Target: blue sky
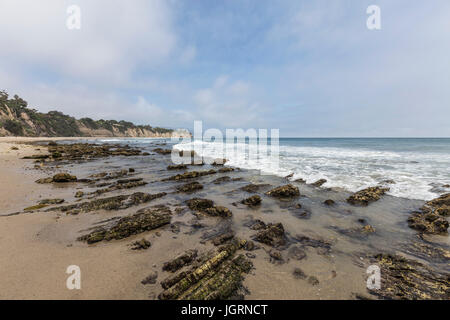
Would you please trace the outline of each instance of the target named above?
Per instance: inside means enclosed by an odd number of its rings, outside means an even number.
[[[33,0],[2,0],[0,7],[0,36],[2,43],[0,54],[0,87],[24,97],[32,107],[44,112],[56,109],[78,117],[121,119],[157,126],[192,128],[194,120],[203,120],[205,128],[280,128],[280,136],[450,136],[450,4],[447,0],[413,1],[398,0],[272,1],[257,0],[195,1],[153,0],[149,1]],[[381,8],[381,30],[370,31],[366,27],[366,8],[373,3]],[[66,29],[67,6],[77,4],[81,10],[81,30]]]

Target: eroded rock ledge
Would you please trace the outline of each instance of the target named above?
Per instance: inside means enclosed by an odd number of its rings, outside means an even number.
[[[165,206],[156,206],[139,210],[136,214],[121,218],[110,227],[104,226],[99,228],[88,234],[78,238],[79,241],[85,241],[90,244],[102,241],[118,240],[126,238],[132,235],[138,234],[161,227],[162,226],[170,223],[171,217],[171,212],[169,208]]]
[[[389,188],[384,188],[380,187],[376,186],[378,187],[370,187],[359,191],[350,196],[347,200],[348,203],[355,205],[359,205],[366,206],[370,203],[379,200],[388,190],[389,192]]]
[[[223,300],[232,298],[237,296],[239,291],[242,287],[242,282],[244,279],[244,274],[249,272],[252,267],[252,263],[242,254],[236,256],[236,251],[244,247],[247,242],[244,240],[237,240],[220,247],[211,257],[197,263],[190,270],[179,273],[166,279],[161,283],[162,287],[166,289],[159,295],[159,299],[164,300],[174,299],[187,300]]]

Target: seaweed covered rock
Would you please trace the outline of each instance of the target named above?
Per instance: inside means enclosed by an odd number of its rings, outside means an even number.
[[[196,178],[208,175],[216,174],[218,172],[210,168],[210,170],[204,171],[189,171],[182,174],[178,174],[174,176],[173,176],[163,179],[163,181],[176,181],[190,179]]]
[[[151,194],[139,192],[128,195],[122,195],[111,197],[93,200],[88,202],[77,203],[75,204],[48,209],[48,211],[60,210],[69,214],[74,211],[77,213],[84,213],[99,210],[109,210],[107,211],[124,209],[141,204],[146,203],[158,198],[165,196],[167,194],[164,192],[155,194]]]
[[[448,300],[450,295],[450,274],[440,274],[428,267],[416,261],[407,259],[397,255],[383,254],[379,254],[373,257],[372,262],[378,264],[381,270],[381,289],[377,290],[368,290],[373,294],[383,299],[405,299],[410,300],[437,299]]]
[[[77,181],[77,177],[69,174],[67,173],[59,173],[55,175],[54,175],[52,179],[53,182],[59,183],[68,182],[72,182]]]
[[[47,145],[49,154],[58,154],[58,157],[52,159],[56,161],[67,160],[77,161],[84,160],[93,160],[106,157],[113,156],[134,156],[142,154],[142,153],[139,149],[133,148],[127,145],[114,144],[100,144],[79,143],[67,144]]]
[[[441,216],[446,217],[450,215],[450,193],[447,193],[435,199],[431,200],[427,202],[426,203],[423,210],[426,211],[430,211],[435,213]]]
[[[106,188],[97,189],[89,194],[98,195],[99,195],[110,192],[120,190],[130,189],[139,187],[147,185],[147,182],[143,181],[142,182],[142,178],[137,178],[133,179],[127,179],[119,180],[115,183]]]
[[[205,210],[214,206],[214,202],[211,200],[207,199],[195,198],[194,198],[187,201],[187,204],[190,209],[196,211],[201,211]]]
[[[169,149],[155,148],[157,149],[153,149],[152,151],[157,153],[160,154],[165,155],[170,154],[173,152],[171,151],[173,150]]]
[[[232,216],[232,212],[227,208],[223,206],[214,206],[210,208],[207,208],[207,209],[203,211],[208,215],[213,216],[217,216],[225,218],[231,217]]]
[[[449,222],[444,218],[437,214],[433,212],[428,213],[420,212],[415,212],[410,215],[407,221],[410,228],[414,229],[420,232],[430,234],[447,234],[447,230],[449,227]]]
[[[194,198],[186,201],[188,206],[191,210],[200,212],[211,216],[230,217],[232,216],[232,212],[227,208],[222,206],[216,206],[212,200],[206,199]]]
[[[231,178],[228,176],[222,176],[224,177],[220,177],[212,181],[212,183],[216,184],[220,184],[222,183],[231,181]]]
[[[185,164],[179,164],[175,165],[169,165],[167,168],[167,170],[183,170],[187,169],[187,165]]]
[[[335,204],[335,201],[331,199],[328,199],[324,201],[324,204],[328,206],[331,206]]]
[[[415,256],[419,258],[427,260],[431,260],[438,263],[450,263],[450,249],[439,246],[434,243],[429,243],[422,241],[410,241],[412,242],[405,243],[401,245],[402,251],[410,255]]]
[[[449,223],[445,217],[449,216],[450,210],[450,193],[448,193],[427,202],[425,204],[418,212],[413,212],[408,219],[408,224],[410,228],[417,230],[423,233],[434,234],[447,234],[447,230],[449,227]]]
[[[328,181],[325,179],[320,179],[318,180],[311,184],[311,185],[315,187],[319,187],[326,183]]]
[[[177,188],[178,192],[192,193],[193,192],[203,189],[203,185],[198,182],[191,182],[178,187]]]
[[[162,285],[165,290],[159,295],[159,299],[164,300],[174,299],[187,300],[224,300],[237,296],[242,287],[243,275],[251,270],[253,264],[243,255],[235,255],[236,251],[242,248],[245,244],[245,240],[236,240],[228,244],[219,247],[215,253],[204,261],[188,270],[162,281]]]
[[[259,205],[262,201],[261,197],[257,195],[255,195],[241,201],[241,203],[246,205],[249,206],[255,206]]]
[[[244,186],[239,189],[249,193],[255,193],[257,192],[262,188],[269,186],[268,184],[251,184]]]
[[[133,242],[131,245],[132,245],[132,250],[145,250],[151,247],[151,242],[147,240],[144,238],[141,239],[141,240]]]
[[[234,171],[236,169],[229,167],[223,167],[225,168],[221,168],[217,171],[221,173],[226,173]]]
[[[192,263],[197,256],[198,252],[197,250],[191,250],[188,250],[184,253],[169,261],[164,263],[162,269],[164,271],[175,272],[183,267]]]
[[[138,234],[155,229],[170,223],[171,217],[171,213],[170,209],[164,206],[156,206],[149,208],[141,209],[135,214],[121,218],[110,227],[104,226],[98,228],[89,234],[79,237],[78,240],[85,241],[90,244],[102,241],[118,240],[126,238],[130,236]]]
[[[49,205],[53,205],[60,204],[66,202],[64,201],[66,200],[57,198],[55,199],[44,199],[40,201],[39,200],[39,204]]]
[[[284,228],[282,224],[278,223],[274,224],[270,223],[264,226],[253,238],[253,240],[275,247],[284,246],[286,243],[286,238]]]
[[[350,196],[347,200],[348,203],[355,205],[361,205],[366,206],[371,202],[373,202],[379,200],[383,194],[384,195],[388,190],[389,192],[389,188],[385,188],[377,186],[378,187],[370,187],[359,191]]]
[[[299,196],[300,194],[298,187],[291,185],[293,184],[289,184],[287,185],[278,187],[266,192],[266,195],[278,198],[289,198]]]

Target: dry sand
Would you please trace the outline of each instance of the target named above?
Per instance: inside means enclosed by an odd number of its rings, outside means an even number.
[[[55,232],[63,232],[70,227],[71,223],[76,223],[76,219],[60,222],[56,213],[37,212],[4,217],[0,217],[0,299],[140,299],[148,297],[143,286],[135,279],[144,278],[149,269],[149,262],[141,255],[135,254],[125,246],[100,246],[89,248],[72,246],[67,242],[61,241],[62,236],[55,236]],[[36,173],[32,170],[26,170],[25,166],[27,162],[19,159],[24,156],[40,153],[36,147],[17,143],[22,142],[42,141],[47,139],[37,138],[0,138],[0,214],[7,214],[23,210],[23,208],[35,204],[35,199],[42,194],[51,194],[50,187],[34,184]],[[68,290],[66,286],[66,268],[72,264],[80,266],[82,275],[81,290]],[[58,229],[56,225],[62,223],[66,224]],[[17,146],[20,150],[10,150]],[[66,140],[66,138],[55,139],[50,140]]]

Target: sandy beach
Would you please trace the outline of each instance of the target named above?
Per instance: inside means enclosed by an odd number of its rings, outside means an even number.
[[[217,238],[231,232],[230,238],[254,240],[256,229],[248,228],[257,218],[267,223],[282,223],[285,230],[282,246],[278,247],[256,242],[256,250],[238,250],[252,265],[251,271],[243,274],[241,293],[246,299],[336,299],[377,298],[366,286],[366,267],[374,262],[369,258],[379,253],[399,253],[432,267],[440,274],[448,273],[448,237],[427,235],[427,243],[433,242],[438,250],[435,256],[424,255],[408,246],[419,241],[416,231],[408,228],[406,221],[409,214],[422,206],[425,202],[385,196],[367,207],[352,206],[344,201],[352,193],[321,188],[299,183],[292,183],[300,189],[300,198],[284,201],[264,195],[267,190],[288,183],[287,179],[260,175],[256,172],[234,169],[221,171],[204,166],[190,166],[188,171],[214,169],[214,173],[193,179],[174,181],[170,178],[187,170],[166,170],[171,163],[169,156],[155,152],[155,148],[169,148],[165,142],[157,141],[143,149],[148,155],[101,157],[89,160],[27,160],[22,157],[48,154],[46,141],[71,140],[66,138],[51,139],[1,138],[0,143],[0,241],[1,299],[156,299],[164,291],[160,284],[174,273],[163,270],[165,263],[189,250],[197,250],[199,255],[215,250]],[[120,218],[134,215],[140,209],[163,205],[171,210],[170,224],[116,240],[95,242],[90,244],[80,240],[80,236],[88,234],[100,225],[112,225]],[[97,209],[87,212],[78,209],[60,210],[52,205],[28,211],[23,210],[45,199],[65,199],[63,205],[77,204],[107,197],[132,194],[137,191],[152,194],[166,193],[148,203],[139,203],[119,210]],[[224,219],[216,216],[200,215],[187,207],[186,201],[195,197],[210,199],[216,204],[231,209],[233,218]],[[147,183],[128,189],[115,189],[119,180],[103,180],[102,172],[121,172],[126,178]],[[262,196],[262,204],[252,207],[241,204],[240,200],[253,195],[239,190],[250,183],[262,186],[262,191],[255,192]],[[66,270],[69,265],[78,265],[81,270],[81,290],[69,290],[66,286]],[[35,181],[63,172],[78,176],[79,181],[62,183],[36,183]],[[192,193],[176,192],[179,186],[193,181],[201,182],[203,188]],[[147,250],[132,250],[132,243],[144,238],[152,244]],[[361,226],[373,226],[373,232],[361,233]],[[157,279],[146,284],[140,282],[150,275]],[[331,207],[323,204],[326,199],[331,199],[337,204]],[[75,197],[76,191],[83,191],[84,197]],[[189,262],[180,271],[189,268]],[[111,188],[105,191],[103,184]]]

